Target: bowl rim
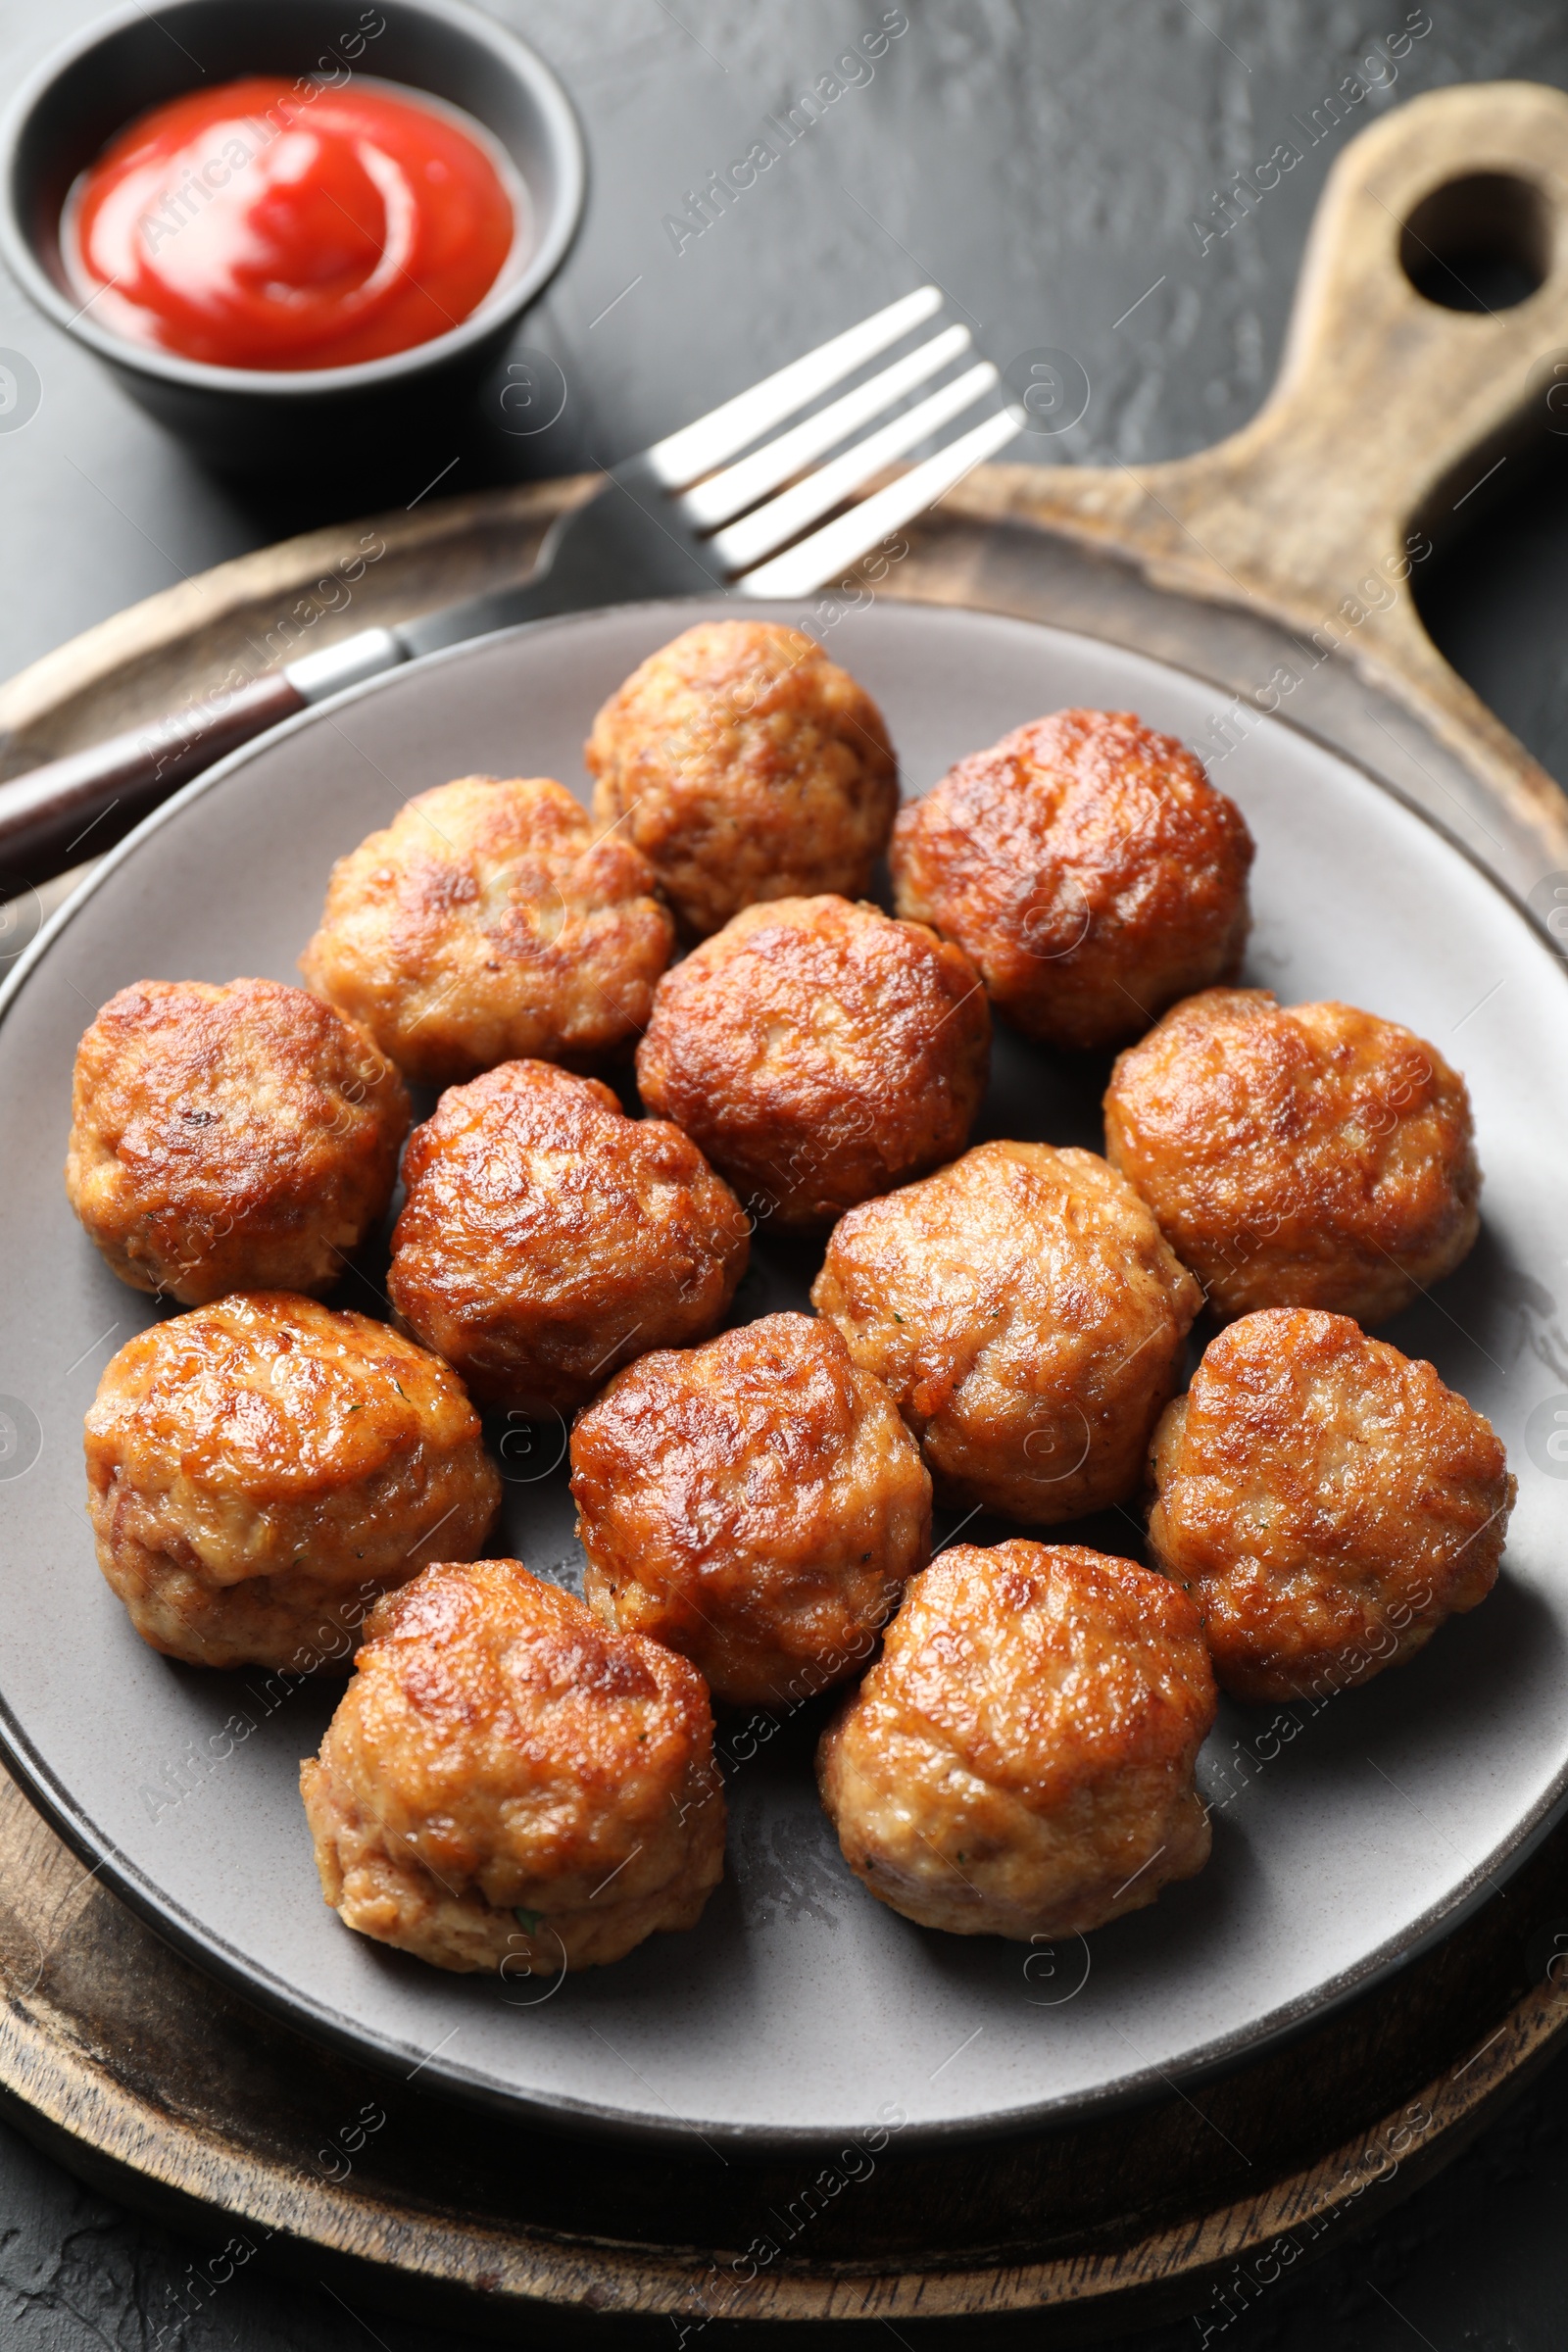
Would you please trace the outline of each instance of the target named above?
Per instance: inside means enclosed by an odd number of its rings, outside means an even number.
[[[387,387],[439,367],[490,338],[533,301],[560,266],[580,225],[586,198],[587,169],[583,135],[574,110],[558,75],[527,40],[464,0],[390,0],[395,9],[429,19],[489,51],[499,68],[524,86],[539,112],[560,179],[554,202],[545,207],[530,184],[539,237],[527,264],[492,305],[491,295],[454,328],[400,352],[346,366],[316,369],[260,369],[222,367],[189,360],[105,329],[71,302],[42,264],[17,211],[15,182],[17,150],[36,109],[67,72],[110,39],[148,21],[140,0],[125,0],[54,49],[33,70],[0,119],[0,254],[28,298],[51,321],[112,365],[192,391],[297,401]],[[161,17],[177,16],[198,0],[166,0]]]

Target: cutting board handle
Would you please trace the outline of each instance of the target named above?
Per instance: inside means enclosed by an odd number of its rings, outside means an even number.
[[[1313,221],[1279,375],[1258,416],[1228,440],[1184,460],[1136,467],[993,466],[977,498],[1000,496],[1044,526],[1136,560],[1159,584],[1267,612],[1319,653],[1328,646],[1413,707],[1509,798],[1562,823],[1563,796],[1436,651],[1420,621],[1411,575],[1500,474],[1527,434],[1548,425],[1568,433],[1568,94],[1527,82],[1446,87],[1416,98],[1359,133],[1333,165]],[[1412,281],[1476,277],[1482,257],[1510,260],[1541,282],[1511,308],[1450,309]]]
[[[1100,467],[986,465],[946,497],[943,513],[987,523],[1026,520],[1140,564],[1158,583],[1260,612],[1300,635],[1304,671],[1332,648],[1441,736],[1540,848],[1543,870],[1568,869],[1568,800],[1446,662],[1425,634],[1411,592],[1429,544],[1476,513],[1500,476],[1485,477],[1531,424],[1568,425],[1568,95],[1531,83],[1446,87],[1401,105],[1347,144],[1330,173],[1313,225],[1279,378],[1257,417],[1218,447],[1164,465]],[[314,533],[235,561],[117,615],[0,687],[0,773],[11,774],[162,716],[179,698],[201,700],[284,627],[309,626],[313,645],[519,579],[551,518],[598,485],[586,476],[419,505],[414,513]],[[1546,269],[1529,299],[1494,315],[1451,311],[1420,294],[1401,261],[1401,240],[1419,275],[1422,239],[1437,251],[1486,230]],[[330,569],[348,555],[360,584],[346,610]],[[1278,694],[1262,677],[1250,689],[1264,709]]]

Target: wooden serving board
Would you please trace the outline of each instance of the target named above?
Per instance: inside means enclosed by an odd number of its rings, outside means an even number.
[[[1076,2341],[1205,2302],[1216,2325],[1454,2155],[1568,2033],[1568,1829],[1547,1836],[1498,1895],[1389,1981],[1228,2075],[1073,2129],[933,2151],[887,2143],[858,2156],[666,2154],[529,2132],[322,2051],[200,1975],[154,1936],[0,1782],[0,2094],[19,2126],[81,2175],[197,2233],[217,2285],[253,2261],[301,2266],[357,2300],[441,2313],[512,2336],[548,2312],[554,2341],[776,2341],[779,2322],[810,2322],[859,2339],[973,2338],[980,2322],[1038,2343]],[[1568,863],[1568,802],[1439,657],[1420,626],[1409,578],[1450,513],[1526,425],[1568,332],[1568,98],[1506,83],[1425,96],[1363,133],[1342,156],[1319,207],[1280,383],[1254,422],[1216,451],[1143,468],[982,468],[907,536],[908,552],[874,589],[858,578],[802,611],[830,646],[837,613],[868,594],[987,607],[1079,628],[1177,662],[1215,681],[1215,753],[1268,708],[1306,723],[1423,807],[1521,894]],[[594,486],[589,478],[485,494],[307,536],[222,566],[93,629],[0,689],[0,764],[7,774],[203,697],[238,665],[253,671],[342,635],[526,575],[548,520]],[[1399,266],[1400,231],[1448,238],[1432,191],[1480,176],[1481,188],[1443,202],[1556,256],[1538,293],[1499,316],[1450,313],[1420,297]]]

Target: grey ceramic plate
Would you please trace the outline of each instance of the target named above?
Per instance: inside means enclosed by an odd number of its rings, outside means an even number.
[[[1291,1000],[1338,996],[1411,1024],[1469,1076],[1487,1178],[1483,1239],[1461,1271],[1389,1331],[1490,1415],[1508,1445],[1521,1484],[1504,1576],[1481,1611],[1445,1629],[1413,1665],[1320,1710],[1223,1711],[1200,1771],[1216,1808],[1213,1858],[1202,1876],[1085,1943],[1052,1951],[925,1933],[875,1904],[843,1867],[808,1774],[815,1716],[725,1727],[732,1823],[728,1874],[696,1932],[656,1938],[619,1965],[560,1984],[450,1978],[350,1935],[321,1904],[294,1781],[333,1706],[333,1689],[185,1670],[141,1646],[97,1572],[83,1513],[79,1423],[107,1358],[154,1310],[111,1277],[73,1221],[61,1186],[74,1043],[99,1004],[136,977],[293,976],[332,861],[413,792],[464,772],[553,773],[582,789],[580,744],[601,698],[703,606],[650,606],[558,621],[433,659],[306,715],[194,785],[122,847],[33,947],[8,991],[0,1030],[0,1214],[6,1281],[0,1384],[16,1442],[0,1463],[0,1727],[12,1765],[65,1835],[163,1932],[304,2027],[424,2079],[539,2113],[630,2131],[769,2137],[849,2132],[898,2108],[911,2131],[984,2132],[1128,2096],[1245,2053],[1395,1965],[1483,1897],[1547,1822],[1568,1780],[1568,1491],[1540,1432],[1568,1377],[1554,1302],[1565,1262],[1560,1188],[1568,1159],[1568,977],[1520,912],[1459,851],[1340,757],[1279,721],[1263,723],[1217,770],[1258,838],[1250,977]],[[890,604],[846,617],[827,642],[883,705],[913,794],[961,754],[1058,705],[1124,707],[1197,744],[1227,697],[1187,674],[1100,642],[992,615]],[[980,1132],[1099,1146],[1102,1075],[1004,1040]],[[501,1429],[508,1550],[568,1584],[579,1571],[559,1432]],[[817,1253],[760,1247],[742,1301],[748,1313],[803,1302]],[[1136,1527],[1112,1518],[1097,1540],[1136,1549]]]

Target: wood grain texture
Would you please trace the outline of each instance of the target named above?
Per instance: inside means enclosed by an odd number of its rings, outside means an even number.
[[[1348,2231],[1452,2156],[1566,2036],[1568,1998],[1543,1977],[1551,1933],[1568,1921],[1568,1831],[1547,1838],[1497,1897],[1388,1983],[1223,2078],[1075,2129],[941,2152],[887,2143],[871,2169],[789,2228],[820,2161],[800,2154],[721,2163],[698,2145],[658,2161],[600,2142],[531,2133],[320,2051],[195,1972],[87,1873],[7,1784],[0,1784],[0,2091],[19,2123],[78,2171],[212,2239],[352,2280],[357,2293],[512,2332],[548,2311],[555,2340],[772,2340],[789,2320],[971,2342],[982,2318],[1031,2343],[1078,2341],[1207,2298],[1221,2320],[1336,2231]],[[1396,232],[1416,201],[1458,172],[1529,172],[1553,222],[1564,222],[1568,98],[1512,84],[1438,92],[1372,126],[1341,156],[1319,211],[1280,383],[1250,426],[1200,457],[1141,469],[989,466],[950,495],[878,593],[1013,612],[1129,643],[1216,679],[1216,712],[1261,707],[1281,662],[1301,673],[1284,709],[1401,787],[1519,889],[1568,858],[1568,808],[1554,785],[1442,662],[1423,633],[1398,557],[1507,443],[1568,327],[1568,234],[1537,295],[1494,318],[1426,304],[1399,270]],[[5,773],[200,700],[239,665],[248,676],[356,630],[524,576],[551,516],[593,487],[587,475],[314,533],[220,567],[91,631],[0,689]],[[385,2119],[348,2154],[344,2137],[368,2109]],[[1357,596],[1368,575],[1391,583],[1387,602]]]

